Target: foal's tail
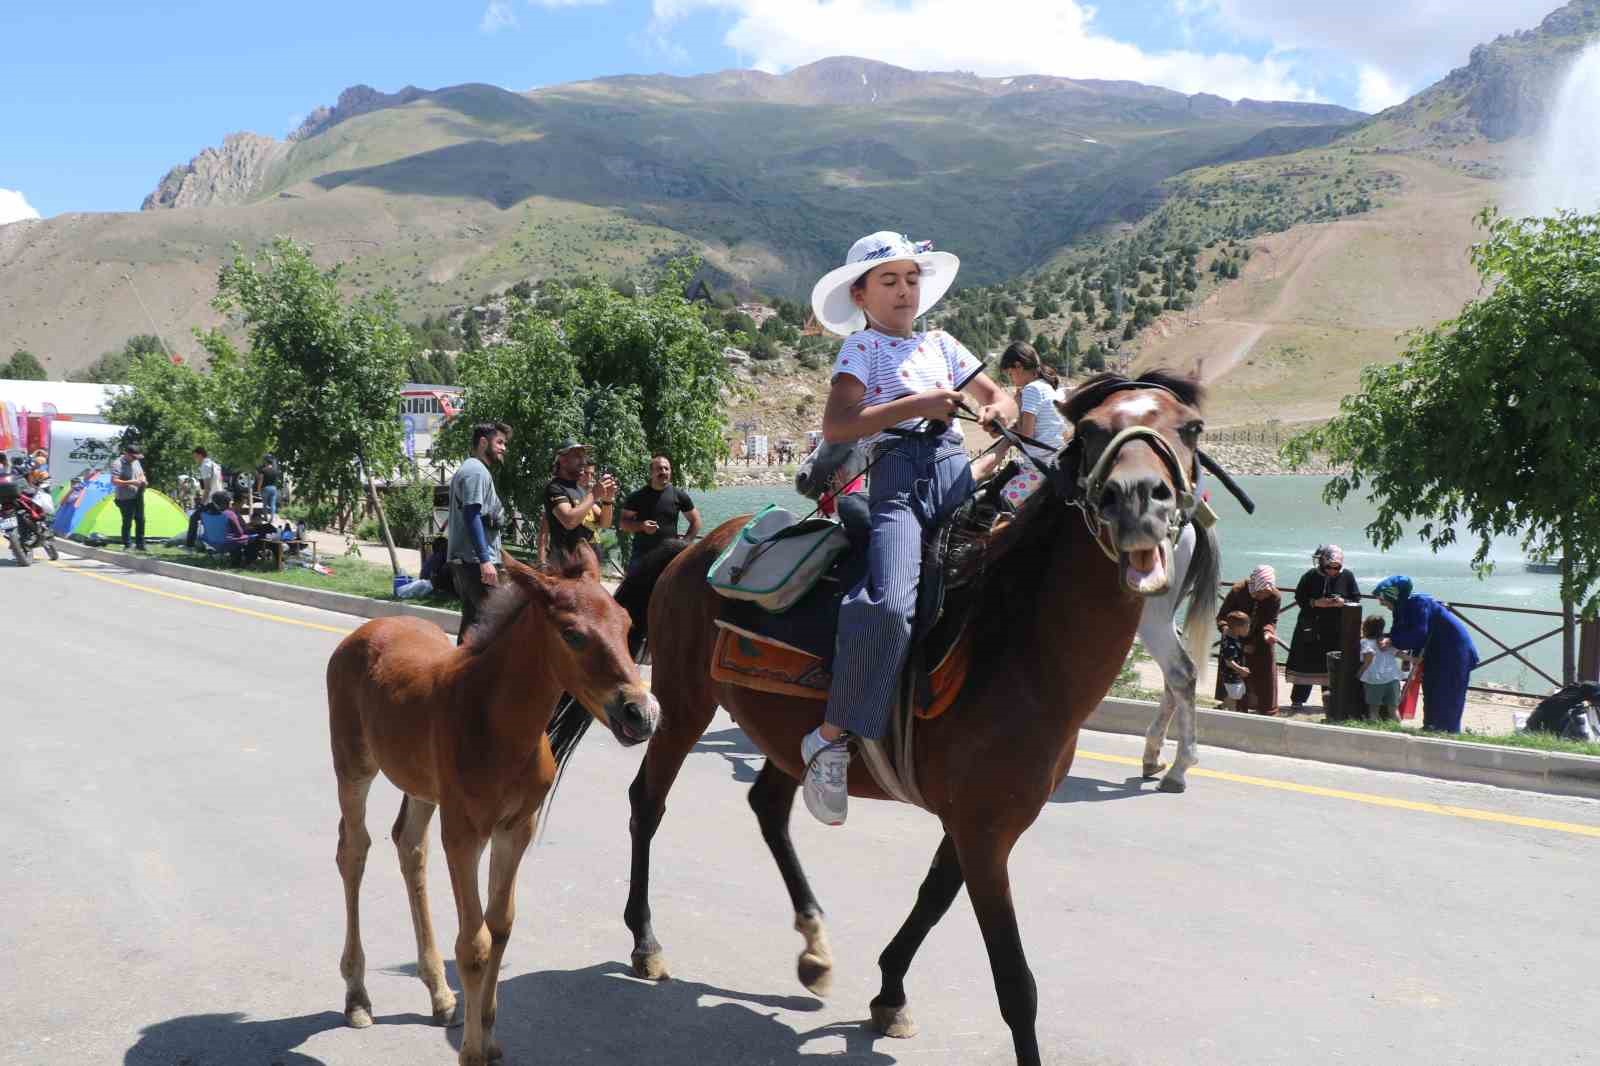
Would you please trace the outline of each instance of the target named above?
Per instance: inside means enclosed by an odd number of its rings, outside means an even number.
[[[1186,595],[1190,603],[1183,622],[1183,639],[1198,677],[1203,671],[1203,663],[1209,658],[1212,635],[1215,629],[1214,612],[1221,571],[1220,541],[1214,528],[1191,523],[1196,535],[1194,550],[1180,592],[1180,600]]]
[[[651,552],[629,575],[616,590],[614,597],[628,612],[633,622],[628,644],[635,661],[640,659],[647,637],[649,600],[656,584],[669,562],[690,545],[685,539],[671,539]],[[538,835],[541,840],[549,821],[549,813],[570,759],[595,719],[586,709],[568,694],[563,694],[545,731],[556,765],[556,774],[542,804]]]

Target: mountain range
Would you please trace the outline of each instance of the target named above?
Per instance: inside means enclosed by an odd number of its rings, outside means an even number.
[[[160,178],[138,212],[66,215],[0,227],[0,352],[26,346],[57,376],[84,365],[131,334],[156,329],[182,342],[189,328],[218,322],[209,305],[217,269],[234,242],[251,249],[278,232],[311,242],[320,262],[343,261],[352,290],[392,286],[417,316],[466,303],[523,279],[574,274],[628,275],[678,253],[697,253],[724,280],[795,297],[861,233],[891,225],[961,252],[965,282],[995,282],[1056,261],[1071,250],[1141,225],[1195,193],[1197,177],[1315,155],[1330,144],[1372,153],[1400,152],[1448,165],[1536,130],[1562,57],[1600,29],[1600,0],[1575,0],[1535,29],[1476,48],[1468,64],[1405,104],[1373,117],[1329,105],[1221,99],[1123,82],[912,71],[861,58],[831,58],[778,75],[740,69],[691,77],[629,75],[517,92],[479,84],[386,93],[358,85],[310,115],[285,139],[235,132]]]

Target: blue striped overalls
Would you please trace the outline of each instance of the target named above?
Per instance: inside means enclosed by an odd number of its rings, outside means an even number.
[[[868,484],[872,524],[867,577],[842,600],[833,670],[825,721],[868,739],[879,739],[885,732],[909,648],[918,594],[924,533],[952,513],[970,495],[972,484],[969,461],[958,434],[950,433],[938,439],[919,437],[881,442],[875,446],[883,457],[872,467]]]

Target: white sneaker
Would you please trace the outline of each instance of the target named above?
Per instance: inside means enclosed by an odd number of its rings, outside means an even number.
[[[822,737],[819,729],[811,732],[802,740],[802,759],[805,766],[803,793],[806,807],[818,821],[831,826],[842,826],[846,819],[848,804],[848,769],[850,758],[847,735],[830,742]]]

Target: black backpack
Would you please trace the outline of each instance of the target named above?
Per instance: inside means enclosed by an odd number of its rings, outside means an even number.
[[[1592,742],[1597,740],[1595,714],[1600,708],[1600,685],[1591,681],[1570,684],[1541,702],[1526,723],[1526,731],[1548,733],[1579,742]]]

